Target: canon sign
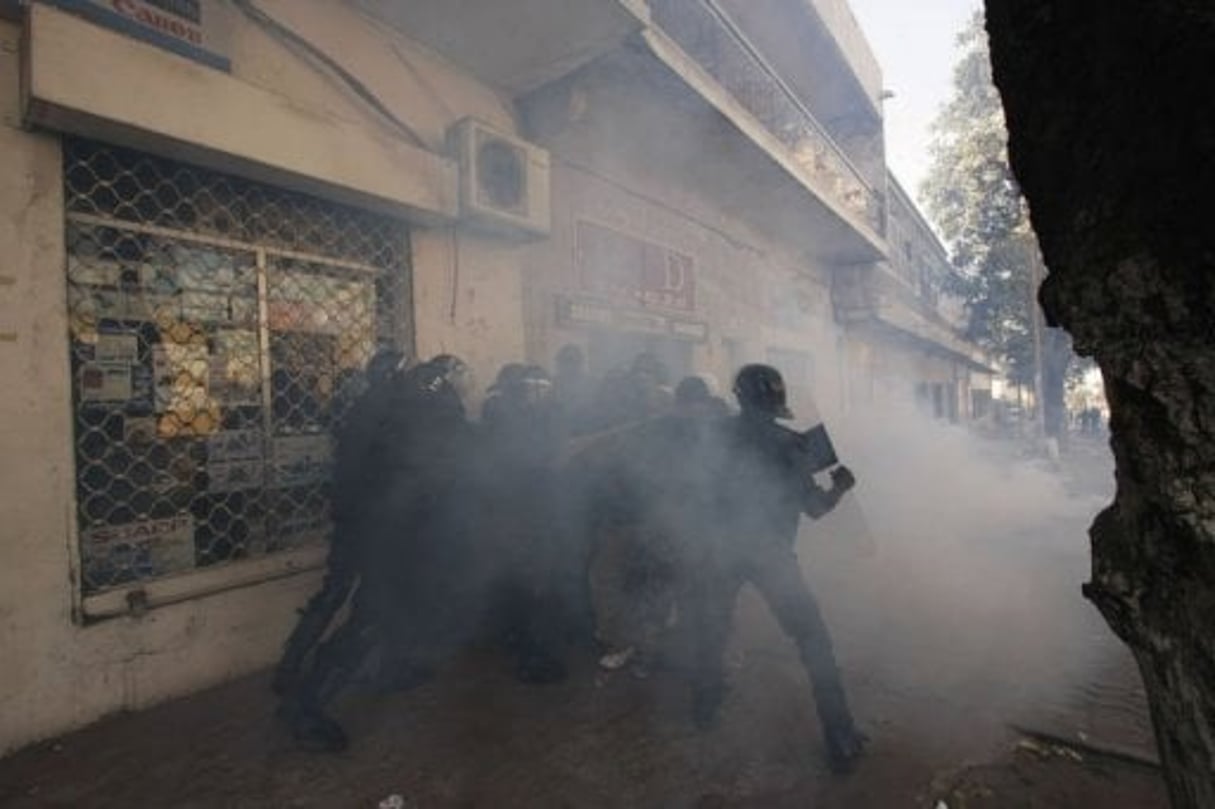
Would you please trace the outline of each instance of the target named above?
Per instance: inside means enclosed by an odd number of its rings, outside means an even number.
[[[185,57],[225,70],[229,67],[226,51],[226,38],[222,23],[222,15],[216,13],[216,0],[46,0],[51,3],[77,13],[101,25],[159,46]]]
[[[203,34],[200,26],[172,13],[168,13],[135,0],[111,0],[111,6],[116,12],[149,28],[199,46],[203,44]]]

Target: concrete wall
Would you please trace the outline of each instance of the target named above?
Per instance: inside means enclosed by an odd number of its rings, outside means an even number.
[[[697,284],[693,310],[652,309],[660,314],[707,324],[707,338],[693,346],[695,370],[714,374],[725,388],[741,362],[770,360],[770,350],[805,353],[812,368],[805,389],[796,391],[807,416],[840,412],[844,399],[836,344],[843,333],[834,320],[830,294],[831,268],[807,256],[803,246],[815,238],[809,225],[794,233],[783,229],[771,197],[764,197],[760,171],[748,175],[748,166],[758,158],[721,135],[728,127],[716,116],[697,117],[704,111],[677,106],[669,97],[670,88],[639,80],[637,72],[653,68],[645,63],[602,65],[582,72],[564,85],[526,103],[528,132],[552,153],[555,208],[552,238],[531,246],[526,264],[528,354],[546,363],[564,342],[587,343],[588,329],[563,327],[556,319],[555,294],[596,295],[585,288],[575,262],[575,231],[579,221],[590,221],[640,240],[668,247],[693,259]],[[736,172],[728,178],[709,169],[727,164]]]
[[[0,28],[0,202],[0,378],[9,380],[0,396],[0,491],[4,491],[0,544],[0,752],[82,725],[113,711],[143,707],[271,664],[298,606],[315,587],[316,573],[308,572],[154,608],[141,617],[122,617],[84,625],[74,620],[74,482],[60,142],[56,132],[22,129],[19,97],[20,27],[5,21]],[[227,101],[260,93],[279,102],[271,106],[287,125],[273,132],[248,133],[250,138],[278,136],[277,148],[288,155],[299,137],[356,130],[389,148],[401,136],[339,82],[260,27],[232,11],[232,74],[198,75],[205,69],[147,45],[109,35],[96,38],[107,51],[89,55],[115,73],[179,81],[213,94],[206,109],[146,110],[139,103],[173,103],[155,96],[142,101],[119,82],[95,87],[97,109],[127,108],[149,120],[198,121],[204,135],[220,120],[226,137],[242,149],[241,130],[247,123]],[[421,142],[400,153],[419,156],[418,174],[434,170],[447,125],[470,114],[512,130],[510,105],[451,66],[405,38],[388,36],[339,4],[318,0],[264,0],[261,6],[346,65],[418,134]],[[471,233],[457,234],[435,217],[412,231],[416,342],[423,352],[446,350],[465,353],[488,371],[504,353],[523,352],[519,251]],[[322,195],[357,189],[358,177],[342,177],[343,160],[326,161],[328,176],[312,190]],[[141,131],[149,146],[173,155],[181,146]],[[50,64],[40,74],[58,86],[71,86]],[[257,167],[245,156],[224,168],[241,173]]]
[[[0,542],[0,664],[0,751],[95,719],[107,713],[148,704],[253,669],[269,660],[295,605],[314,584],[307,576],[151,612],[145,619],[109,621],[85,628],[73,622],[73,465],[60,146],[56,136],[17,129],[16,78],[17,29],[7,23],[0,30],[4,63],[0,96],[5,118],[0,128],[0,169],[10,181],[0,185],[0,243],[4,248],[3,274],[13,282],[1,288],[3,329],[14,336],[0,345],[0,371],[11,383],[0,397],[0,486],[5,493]]]
[[[692,344],[696,371],[713,373],[725,385],[740,361],[767,361],[769,349],[805,352],[813,361],[815,395],[830,401],[838,400],[838,381],[832,359],[836,333],[830,309],[830,295],[824,277],[807,277],[806,268],[790,256],[782,256],[778,245],[746,240],[745,230],[721,231],[689,213],[665,205],[642,182],[617,183],[590,166],[560,164],[554,178],[556,197],[563,201],[555,217],[553,239],[533,246],[528,271],[529,338],[530,355],[547,362],[564,342],[587,343],[586,329],[566,327],[556,321],[555,294],[591,295],[578,276],[575,258],[575,229],[579,221],[595,223],[642,240],[669,247],[693,258],[696,282],[695,305],[692,310],[659,310],[674,317],[704,322],[708,328],[706,340]]]
[[[412,230],[415,336],[418,355],[425,357],[444,352],[459,354],[473,367],[477,380],[487,384],[504,359],[524,356],[520,248],[496,238],[448,225],[419,225]],[[372,19],[325,0],[262,0],[259,6],[336,59],[363,82],[435,152],[444,152],[448,127],[464,117],[473,116],[509,133],[516,130],[512,103],[417,42],[394,33]],[[363,127],[386,124],[355,97],[336,88],[333,79],[297,57],[263,29],[235,18],[233,28],[233,72],[247,81]]]
[[[849,411],[863,414],[870,408],[899,410],[914,407],[925,408],[925,403],[917,400],[917,392],[926,386],[929,397],[927,412],[932,415],[932,386],[943,386],[947,399],[953,398],[958,420],[965,420],[971,417],[972,372],[966,362],[938,353],[934,353],[898,337],[893,330],[877,328],[870,323],[849,328],[845,346],[848,368]]]

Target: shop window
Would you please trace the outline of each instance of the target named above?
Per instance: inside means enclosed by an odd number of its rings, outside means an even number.
[[[408,232],[398,221],[159,158],[79,140],[65,141],[66,242],[73,391],[80,590],[85,596],[326,542],[330,531],[329,497],[333,434],[361,383],[361,370],[378,345],[399,345],[408,333],[403,305],[408,273]]]

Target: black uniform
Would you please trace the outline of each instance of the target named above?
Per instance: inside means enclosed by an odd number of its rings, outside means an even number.
[[[781,387],[779,407],[755,408],[740,394],[743,413],[720,422],[723,463],[716,484],[717,504],[712,525],[704,535],[710,546],[701,566],[694,571],[688,609],[696,644],[694,695],[697,721],[703,725],[712,723],[725,690],[722,657],[728,638],[738,590],[748,582],[758,590],[781,626],[794,642],[811,681],[831,765],[845,770],[860,752],[864,740],[855,727],[836,662],[830,636],[815,599],[803,577],[794,546],[801,514],[817,518],[829,512],[855,480],[842,466],[833,473],[835,485],[829,492],[816,485],[798,436],[775,423],[774,416],[786,413]]]
[[[337,613],[349,598],[358,581],[358,552],[368,530],[368,509],[382,499],[388,461],[382,439],[400,381],[401,355],[395,352],[379,352],[368,365],[368,388],[351,403],[335,433],[336,445],[332,496],[334,532],[322,586],[301,611],[299,621],[287,641],[271,686],[276,693],[284,694],[293,687],[306,658],[315,648]]]
[[[493,630],[515,656],[518,678],[531,683],[548,682],[562,678],[566,672],[557,655],[563,605],[557,587],[568,575],[562,552],[556,484],[556,464],[562,441],[551,399],[551,382],[540,368],[507,365],[482,409],[483,449],[477,469],[479,527],[476,532],[480,564],[488,566],[489,606]]]
[[[468,498],[462,490],[475,439],[457,395],[442,382],[442,374],[426,364],[405,377],[392,400],[375,444],[377,449],[366,483],[381,495],[364,503],[357,517],[361,539],[352,555],[360,582],[348,619],[317,651],[315,662],[285,698],[281,714],[302,746],[324,750],[339,750],[347,745],[343,729],[324,714],[324,707],[369,663],[373,652],[379,651],[388,676],[408,681],[407,670],[424,671],[468,634],[467,623],[477,608],[478,585],[471,577],[458,575],[460,562],[469,556],[470,535],[463,523]]]

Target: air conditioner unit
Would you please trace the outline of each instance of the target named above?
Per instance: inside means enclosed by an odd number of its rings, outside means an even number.
[[[503,133],[477,120],[468,118],[453,126],[449,137],[459,160],[461,218],[470,223],[504,234],[547,235],[550,230],[550,166],[548,152],[520,139]]]

